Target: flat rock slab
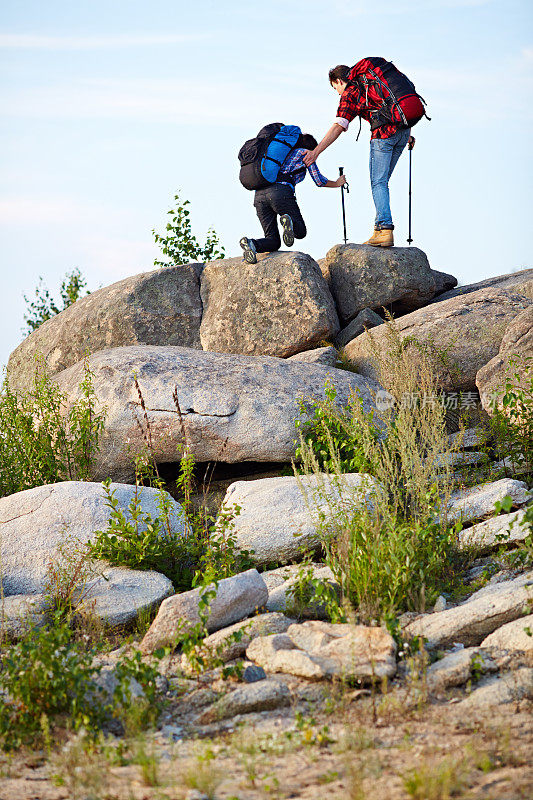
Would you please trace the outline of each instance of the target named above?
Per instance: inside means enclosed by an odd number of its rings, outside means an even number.
[[[310,621],[291,625],[286,633],[271,637],[257,637],[247,649],[247,657],[264,668],[268,672],[280,672],[315,680],[337,676],[368,681],[394,676],[396,669],[396,645],[390,634],[381,628],[346,624],[335,624],[318,621]]]
[[[533,269],[524,269],[513,273],[496,276],[482,280],[482,281],[448,290],[434,299],[433,302],[445,301],[454,297],[466,295],[481,289],[494,288],[510,291],[515,294],[524,294],[529,297],[533,297]]]
[[[252,355],[269,355],[285,357],[310,348],[322,341],[333,338],[340,328],[334,302],[318,265],[309,255],[298,252],[279,252],[270,254],[255,264],[247,264],[241,257],[207,263],[201,275],[201,297],[203,305],[203,314],[200,330],[201,343],[205,350]]]
[[[105,348],[139,344],[178,345],[201,349],[200,326],[202,314],[199,278],[201,264],[188,264],[182,266],[165,268],[132,276],[91,293],[41,325],[22,342],[11,355],[8,364],[8,374],[11,387],[16,391],[25,391],[31,386],[36,357],[41,356],[45,361],[48,374],[53,375],[80,361],[87,352],[92,354]]]
[[[211,632],[224,628],[252,614],[258,609],[264,606],[268,596],[267,587],[259,574],[254,568],[219,581],[216,587],[212,584],[209,589],[216,588],[216,594],[210,602],[206,629]],[[140,648],[143,653],[152,652],[158,648],[173,643],[180,634],[200,621],[199,608],[200,597],[204,590],[197,588],[168,598],[164,600],[155,619],[141,642]]]
[[[239,715],[270,710],[289,705],[291,700],[290,690],[283,683],[272,680],[264,680],[241,686],[230,692],[201,714],[197,721],[201,724],[207,724]]]
[[[486,518],[494,513],[495,502],[501,502],[505,497],[510,496],[515,507],[523,506],[531,500],[532,495],[525,482],[508,478],[504,478],[497,481],[483,484],[477,486],[459,490],[451,494],[446,518],[451,522],[461,519],[465,522],[472,522]]]
[[[48,564],[58,557],[58,548],[68,540],[70,549],[82,548],[93,540],[97,530],[106,530],[110,516],[110,510],[106,504],[106,498],[101,484],[77,481],[68,481],[33,488],[0,499],[0,544],[3,592],[7,595],[38,593],[45,590],[48,578]],[[160,495],[156,489],[141,487],[139,493],[142,511],[154,517],[161,515],[158,506]],[[135,495],[135,486],[120,484],[110,484],[120,507],[127,519],[132,520],[127,507]],[[171,509],[170,522],[172,530],[179,534],[184,532],[181,506],[167,494],[167,499]],[[141,524],[139,530],[145,529]]]
[[[306,551],[314,549],[320,544],[319,520],[323,514],[325,522],[332,519],[340,506],[358,507],[369,502],[375,491],[375,482],[370,476],[355,473],[341,475],[338,480],[327,475],[315,476],[265,478],[254,481],[237,481],[229,486],[221,508],[229,510],[237,506],[241,509],[232,524],[238,549],[251,551],[251,556],[256,564],[266,564],[270,562],[287,562]]]
[[[500,627],[484,639],[480,646],[487,649],[495,648],[499,650],[516,651],[531,653],[533,652],[533,614],[521,617]]]
[[[485,553],[495,548],[522,541],[529,535],[528,526],[520,524],[526,515],[524,510],[511,513],[494,517],[462,530],[458,536],[458,543],[460,548],[475,548],[476,552]]]
[[[461,643],[467,646],[479,645],[488,635],[503,625],[521,617],[527,612],[533,595],[533,573],[529,573],[516,579],[485,587],[471,596],[467,601],[455,607],[439,612],[420,616],[404,625],[404,632],[410,636],[423,636],[429,649],[450,647],[455,643]]]
[[[476,384],[478,388],[483,408],[489,413],[493,413],[493,400],[502,408],[500,400],[504,390],[506,380],[512,378],[513,385],[519,386],[527,392],[528,386],[528,374],[524,366],[524,360],[533,358],[533,305],[525,309],[514,318],[506,330],[499,349],[499,353],[480,369],[476,377]],[[522,377],[516,380],[515,373]]]
[[[532,301],[522,295],[497,289],[488,288],[439,302],[405,315],[394,322],[402,341],[409,337],[407,345],[415,359],[420,350],[434,352],[434,363],[443,391],[467,391],[476,390],[476,376],[480,369],[498,354],[503,337],[510,324],[519,313],[533,305]],[[368,377],[377,378],[377,371],[372,349],[370,335],[378,350],[385,352],[389,346],[387,326],[380,326],[355,338],[345,347],[345,354],[358,372]]]
[[[525,699],[533,699],[533,668],[522,667],[518,669],[503,673],[499,676],[492,676],[481,681],[479,686],[466,698],[458,704],[457,709],[467,711],[486,708],[504,704],[517,703]]]
[[[334,346],[326,346],[299,353],[289,357],[288,361],[312,364],[318,364],[326,366],[335,366],[338,360],[338,353]]]
[[[375,310],[399,300],[407,308],[414,309],[427,304],[434,294],[436,282],[425,253],[417,248],[382,248],[356,244],[336,245],[329,250],[321,266],[336,303],[341,323],[345,325],[365,308]]]
[[[183,429],[196,460],[284,462],[292,460],[295,450],[295,423],[299,416],[299,399],[325,398],[324,387],[328,377],[336,385],[338,406],[346,405],[351,393],[359,394],[367,411],[374,407],[369,383],[362,377],[346,371],[316,365],[291,362],[284,359],[202,352],[186,348],[145,346],[120,348],[102,351],[89,359],[95,391],[100,404],[107,408],[107,417],[95,468],[95,477],[129,479],[132,475],[134,454],[146,450],[139,423],[143,424],[144,415],[133,381],[136,374],[142,392],[151,429],[154,457],[158,463],[176,462],[184,451]],[[55,380],[72,401],[81,398],[79,385],[83,375],[83,364],[78,364],[57,375]],[[180,418],[172,397],[175,386],[181,409]]]
[[[173,593],[173,584],[166,576],[154,571],[142,571],[116,567],[103,569],[101,575],[80,589],[81,602],[78,611],[100,620],[109,627],[125,625],[137,618],[140,613],[149,611],[160,604],[164,599]]]

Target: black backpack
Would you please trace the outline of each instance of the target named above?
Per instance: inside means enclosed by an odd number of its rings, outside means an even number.
[[[292,125],[287,126],[282,123],[272,123],[263,127],[259,132],[256,137],[245,142],[239,151],[238,158],[241,166],[239,176],[241,184],[248,190],[254,190],[264,188],[276,182],[280,168],[287,156],[295,146],[301,133],[300,128]]]

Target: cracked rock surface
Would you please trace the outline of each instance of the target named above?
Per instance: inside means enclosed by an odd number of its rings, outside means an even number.
[[[337,389],[337,403],[345,406],[352,391],[360,394],[366,411],[374,407],[369,382],[360,375],[319,365],[297,363],[270,357],[258,357],[198,351],[189,348],[144,346],[104,350],[88,358],[95,390],[100,404],[106,406],[107,415],[94,477],[99,480],[109,476],[116,480],[128,480],[132,472],[132,453],[143,451],[145,446],[139,423],[143,424],[144,415],[134,383],[135,374],[141,389],[151,427],[154,457],[158,463],[176,462],[183,450],[183,427],[190,449],[197,461],[289,461],[294,454],[295,422],[299,415],[298,398],[324,397],[324,384],[329,375]],[[55,380],[71,400],[79,399],[83,367],[81,362],[59,374]],[[179,400],[181,420],[173,400],[174,387]]]

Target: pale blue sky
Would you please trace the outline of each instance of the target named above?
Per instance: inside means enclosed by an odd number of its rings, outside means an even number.
[[[210,224],[216,228],[229,255],[237,255],[240,235],[259,233],[250,194],[239,185],[236,155],[241,143],[269,121],[296,123],[320,138],[334,119],[338,98],[327,83],[327,68],[338,63],[352,64],[363,56],[380,55],[392,60],[412,78],[427,101],[432,122],[422,121],[414,131],[418,139],[414,155],[414,243],[425,250],[434,268],[454,273],[463,282],[531,266],[531,131],[533,124],[533,5],[530,0],[361,0],[244,2],[240,0],[184,2],[180,0],[122,1],[4,0],[0,19],[1,101],[4,117],[0,135],[1,186],[0,197],[3,290],[0,364],[20,341],[25,292],[31,294],[40,274],[55,293],[65,272],[78,265],[93,288],[151,268],[156,253],[150,229],[161,229],[175,189],[190,200],[194,231],[202,237]],[[355,142],[356,124],[318,160],[320,169],[333,179],[343,164],[352,186],[347,202],[349,240],[361,242],[371,234],[373,213],[368,174],[368,128],[364,122],[360,142]],[[316,188],[308,178],[297,192],[310,234],[298,247],[318,259],[342,237],[339,191]],[[397,245],[407,238],[407,157],[403,156],[391,182]]]

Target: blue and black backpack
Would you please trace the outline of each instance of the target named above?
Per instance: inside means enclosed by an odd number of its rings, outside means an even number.
[[[295,147],[302,131],[297,125],[284,125],[280,123],[272,123],[262,128],[255,138],[246,141],[239,151],[238,158],[241,166],[239,177],[241,183],[246,189],[253,190],[264,188],[276,182],[281,166],[289,154]]]

